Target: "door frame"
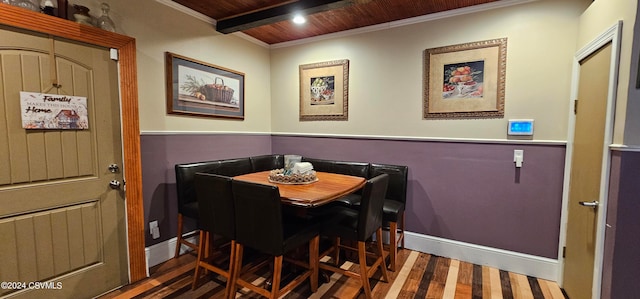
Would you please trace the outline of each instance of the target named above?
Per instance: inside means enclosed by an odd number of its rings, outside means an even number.
[[[147,273],[144,237],[144,209],[143,205],[140,142],[136,55],[135,38],[107,31],[55,17],[0,3],[0,24],[46,34],[89,44],[118,50],[118,63],[122,127],[123,151],[124,165],[123,169],[126,185],[125,189],[128,257],[129,267],[129,281],[134,282],[147,277]]]
[[[604,243],[609,186],[611,147],[613,140],[614,119],[617,94],[618,72],[622,26],[622,20],[618,22],[587,44],[576,53],[573,60],[569,121],[565,159],[565,165],[563,189],[563,197],[560,236],[558,255],[558,285],[563,286],[564,265],[563,248],[566,244],[568,214],[570,178],[575,125],[574,103],[578,96],[580,62],[610,42],[612,46],[610,69],[607,97],[607,107],[605,125],[601,176],[598,212],[597,220],[592,298],[599,298],[601,291],[602,267],[604,252]]]

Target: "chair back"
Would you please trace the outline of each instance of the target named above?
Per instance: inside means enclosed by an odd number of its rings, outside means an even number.
[[[197,203],[197,199],[195,191],[195,184],[194,182],[195,174],[199,172],[205,172],[210,173],[220,166],[218,161],[208,161],[206,162],[202,162],[179,164],[175,164],[175,170],[178,208],[178,212],[189,217],[197,218],[197,215],[191,215],[192,209],[186,208],[190,205]]]
[[[235,212],[232,189],[232,178],[220,175],[205,173],[195,173],[195,186],[198,203],[199,223],[200,228],[218,235],[231,239],[235,239]]]
[[[374,177],[380,174],[385,173],[389,175],[389,181],[386,194],[385,199],[389,199],[397,201],[402,203],[406,203],[407,196],[408,166],[397,165],[381,164],[371,164],[369,172],[369,177]]]
[[[385,174],[381,174],[368,180],[367,181],[363,189],[358,222],[357,235],[358,241],[365,241],[375,233],[377,229],[382,226],[383,209],[383,205],[387,187],[389,180],[389,175]]]
[[[232,184],[233,194],[236,211],[236,241],[244,245],[268,254],[279,256],[283,254],[283,238],[284,240],[282,217],[282,210],[279,190],[277,186],[266,185],[237,180],[233,180]]]

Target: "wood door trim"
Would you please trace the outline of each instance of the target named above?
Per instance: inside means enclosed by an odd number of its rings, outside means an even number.
[[[126,201],[129,273],[130,283],[146,278],[146,262],[144,232],[144,215],[142,189],[142,180],[138,104],[138,98],[135,39],[130,37],[107,31],[55,17],[0,3],[0,24],[29,30],[85,43],[119,50],[119,75],[123,141],[124,167],[125,179],[127,183],[126,192]]]

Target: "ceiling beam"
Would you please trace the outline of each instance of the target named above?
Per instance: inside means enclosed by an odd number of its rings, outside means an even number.
[[[344,7],[351,5],[358,0],[299,0],[301,1],[291,2],[278,6],[273,7],[226,19],[217,20],[216,26],[216,30],[225,34],[249,29],[290,19],[296,14],[310,15],[316,13]]]

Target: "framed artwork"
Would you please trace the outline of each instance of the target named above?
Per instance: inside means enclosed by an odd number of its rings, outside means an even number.
[[[168,52],[166,52],[166,73],[167,113],[173,114],[244,119],[244,94],[245,82],[243,73]]]
[[[302,121],[325,120],[348,120],[348,90],[349,68],[349,60],[338,60],[325,62],[301,65],[299,66],[300,78],[300,108],[299,119]]]
[[[503,38],[428,49],[424,50],[424,57],[423,86],[424,90],[423,107],[423,119],[492,118],[504,118],[506,55],[507,39]]]

